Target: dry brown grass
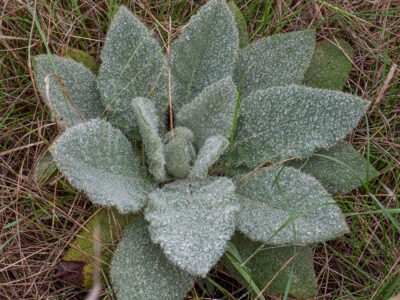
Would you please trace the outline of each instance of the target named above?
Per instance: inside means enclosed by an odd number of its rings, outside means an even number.
[[[25,0],[2,0],[0,4],[0,102],[1,106],[0,157],[1,172],[0,217],[0,299],[81,299],[87,292],[53,278],[59,258],[96,209],[81,195],[75,195],[60,182],[40,188],[32,181],[32,169],[40,154],[55,137],[60,133],[39,98],[32,83],[31,56],[46,52]],[[287,32],[308,28],[318,24],[317,35],[319,40],[326,39],[343,38],[350,42],[355,52],[352,74],[347,87],[355,94],[378,103],[368,116],[369,136],[365,122],[361,122],[357,130],[347,138],[363,153],[367,152],[368,140],[371,148],[371,160],[382,175],[370,185],[372,191],[386,208],[399,207],[400,130],[399,67],[400,23],[400,10],[393,12],[393,8],[400,6],[399,1],[360,0],[326,1],[342,10],[342,12],[318,1],[312,1],[300,14],[296,13],[307,1],[275,0],[272,5],[279,10],[270,20],[272,25],[268,30],[260,30],[255,37],[272,33],[281,19],[289,21],[279,32]],[[353,232],[345,237],[319,245],[315,251],[315,265],[319,286],[318,298],[331,299],[356,291],[355,297],[378,295],[386,280],[399,273],[400,263],[400,253],[399,236],[387,218],[379,213],[368,216],[357,216],[348,219]],[[103,44],[108,19],[109,1],[78,1],[79,11],[70,7],[70,1],[28,1],[37,13],[38,20],[53,53],[58,54],[65,47],[76,47],[84,50],[98,58]],[[165,1],[131,0],[128,6],[152,26]],[[374,208],[373,200],[361,190],[357,190],[340,198],[346,211],[365,211],[365,203]],[[248,25],[250,34],[256,32],[261,24],[267,1],[241,1],[240,7],[245,13],[255,6]],[[218,275],[219,282],[231,293],[240,287],[221,271]],[[206,1],[188,1],[189,5],[178,16],[174,12],[173,17],[181,19]],[[184,1],[172,1],[164,17],[157,20],[167,23],[169,14]],[[383,283],[368,289],[373,280]],[[364,296],[359,290],[368,287]],[[179,31],[179,25],[174,24],[174,30]],[[165,33],[157,33],[165,38]]]

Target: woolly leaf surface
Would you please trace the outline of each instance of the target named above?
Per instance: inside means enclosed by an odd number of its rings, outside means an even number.
[[[378,174],[377,170],[359,153],[348,143],[341,141],[334,146],[326,150],[324,149],[316,151],[317,154],[321,154],[333,158],[334,160],[318,156],[312,156],[304,160],[297,160],[289,163],[294,167],[298,168],[303,172],[315,177],[329,193],[336,194],[342,194],[350,191],[358,187],[362,184],[357,177],[357,175],[365,182],[377,176]],[[352,169],[351,170],[339,163],[340,161]]]
[[[156,108],[160,113],[164,112],[168,104],[168,81],[166,65],[162,49],[155,37],[126,7],[121,6],[115,15],[108,31],[104,47],[101,54],[102,62],[99,72],[98,79],[98,85],[102,95],[102,99],[104,103],[110,110],[109,118],[111,122],[125,130],[128,134],[132,134],[136,125],[135,115],[132,108],[130,108],[132,99],[136,97],[144,97],[154,99]]]
[[[181,106],[188,103],[199,94],[206,87],[232,74],[234,62],[239,46],[239,38],[234,18],[227,5],[224,0],[212,0],[201,8],[198,13],[191,18],[188,25],[184,28],[181,35],[171,46],[172,74],[174,79],[173,92],[173,107],[177,112]]]
[[[106,206],[116,206],[121,213],[134,212],[140,210],[145,203],[148,192],[152,189],[153,185],[147,177],[146,171],[141,165],[139,159],[135,154],[127,138],[117,129],[102,120],[95,119],[68,129],[54,143],[51,149],[53,155],[60,169],[66,176],[73,186],[84,191],[89,197],[92,202]]]
[[[291,275],[292,264],[294,264],[294,270],[292,274],[292,281],[290,287],[289,293],[296,298],[305,299],[311,298],[315,296],[317,289],[313,265],[312,249],[309,247],[296,246],[296,249],[292,246],[279,247],[266,245],[253,257],[247,262],[245,266],[249,271],[251,278],[260,289],[264,288],[268,283],[269,285],[264,293],[283,295]],[[262,243],[253,241],[249,239],[244,235],[238,232],[234,236],[231,241],[239,252],[242,263],[258,249],[262,246]],[[221,262],[228,270],[230,274],[234,275],[244,286],[248,286],[248,282],[244,279],[231,262],[225,256]]]
[[[148,231],[148,224],[143,217],[138,217],[131,222],[125,229],[122,238],[113,258],[111,266],[111,277],[119,300],[158,300],[162,299],[169,300],[173,300],[182,299],[190,288],[195,277],[180,269],[165,257],[159,245],[153,244]]]
[[[158,132],[159,119],[153,102],[143,97],[138,97],[133,100],[132,103],[136,116],[141,136],[149,163],[149,171],[154,177],[157,182],[164,182],[167,178],[165,170],[165,165],[164,146]]]
[[[333,44],[325,41],[317,44],[313,53],[310,64],[304,76],[302,83],[305,85],[317,88],[323,88],[335,90],[342,90],[344,85],[345,85],[352,67],[351,61],[346,56],[343,51]],[[348,56],[353,57],[353,51],[350,45],[346,42],[342,40],[338,40],[340,46],[341,46]]]
[[[191,167],[192,155],[192,151],[191,147],[194,147],[190,143],[185,140],[182,136],[177,136],[175,139],[170,141],[165,147],[166,169],[169,174],[177,178],[181,178],[181,179],[185,178],[189,173]]]
[[[347,226],[339,208],[334,201],[317,181],[316,179],[293,168],[287,167],[274,167],[263,171],[245,184],[249,177],[239,184],[236,194],[241,206],[241,211],[237,220],[238,228],[250,238],[259,241],[266,241],[270,244],[287,244],[294,243],[301,244],[318,242],[341,235],[347,231]],[[245,174],[234,178],[241,179]],[[282,230],[277,232],[284,225]]]
[[[315,31],[300,31],[291,33],[274,35],[270,37],[261,39],[240,50],[236,63],[233,78],[238,87],[242,75],[241,90],[243,98],[252,91],[269,88],[269,87],[296,84],[301,82],[303,75],[309,64],[314,47],[315,41]]]
[[[46,94],[46,86],[45,79],[48,74],[54,74],[55,70],[51,61],[50,56],[46,55],[34,56],[33,62],[34,66],[34,75],[37,88],[45,102],[54,113],[56,118],[62,125],[62,129],[78,124],[86,120],[100,117],[104,109],[104,105],[102,104],[101,97],[96,85],[96,77],[90,70],[83,65],[70,59],[53,55],[54,62],[56,67],[56,72],[60,78],[73,104],[70,103],[58,81],[54,76],[49,76],[49,92],[50,104]]]
[[[174,137],[180,137],[184,138],[187,142],[193,143],[194,141],[194,136],[193,132],[189,129],[185,127],[178,127],[174,128]],[[172,139],[172,135],[171,130],[164,135],[164,139],[163,140],[165,144],[169,143]]]
[[[276,87],[255,91],[242,101],[240,109],[240,116],[237,134],[234,141],[235,154],[250,167],[254,167],[276,155],[274,161],[288,157],[311,153],[317,148],[329,148],[346,135],[356,125],[365,111],[369,103],[360,98],[345,93],[296,85]]]
[[[229,145],[229,140],[222,136],[211,136],[206,140],[204,144],[199,151],[197,158],[189,175],[190,178],[195,178],[200,179],[206,177],[208,173],[209,168],[213,166],[220,156],[227,148]]]
[[[167,257],[174,263],[191,274],[205,276],[226,250],[226,244],[235,230],[235,215],[238,210],[238,206],[234,194],[234,186],[230,179],[224,177],[214,178],[210,177],[200,181],[180,180],[166,185],[161,189],[155,191],[150,194],[150,202],[145,213],[145,217],[150,223],[150,232],[153,242],[160,244]]]
[[[178,126],[183,126],[189,128],[193,133],[195,137],[194,144],[198,150],[204,143],[208,137],[218,135],[229,137],[231,133],[234,117],[238,93],[232,81],[231,77],[227,77],[206,88],[190,103],[182,107],[176,117]]]
[[[240,48],[242,48],[249,44],[249,38],[246,21],[245,20],[239,8],[234,1],[229,1],[228,0],[227,5],[231,12],[234,17],[239,36],[239,44]]]

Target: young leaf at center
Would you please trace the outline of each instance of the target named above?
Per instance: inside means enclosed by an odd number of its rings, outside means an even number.
[[[199,153],[194,165],[189,175],[189,178],[201,179],[207,176],[209,168],[213,166],[213,165],[218,159],[222,153],[226,150],[229,145],[229,140],[222,136],[212,136],[207,139],[202,147],[199,151]]]
[[[177,116],[177,125],[189,128],[193,133],[196,139],[193,141],[198,150],[204,143],[208,137],[215,135],[220,135],[224,137],[229,137],[231,133],[238,93],[231,77],[227,77],[204,89],[199,96],[195,98],[192,102],[182,107]]]
[[[163,182],[167,180],[167,176],[165,170],[165,164],[164,147],[158,131],[159,119],[153,102],[145,98],[139,97],[133,99],[132,103],[138,124],[140,133],[142,138],[149,163],[149,171],[154,177],[157,182]]]

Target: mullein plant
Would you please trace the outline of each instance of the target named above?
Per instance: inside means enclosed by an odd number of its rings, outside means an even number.
[[[34,57],[34,72],[36,86],[63,132],[52,144],[49,151],[58,168],[72,186],[86,194],[93,203],[112,209],[117,216],[111,223],[104,212],[99,213],[103,241],[116,240],[112,232],[119,222],[125,229],[112,259],[110,274],[118,299],[182,299],[197,278],[204,277],[219,261],[244,284],[253,286],[256,291],[283,294],[289,281],[289,293],[300,298],[314,296],[316,289],[311,247],[317,243],[340,236],[348,231],[344,217],[331,195],[343,193],[355,188],[376,175],[376,170],[344,139],[364,115],[370,102],[342,91],[352,65],[345,56],[351,56],[351,48],[340,40],[341,50],[329,43],[316,43],[314,30],[273,35],[248,44],[246,23],[234,3],[220,0],[212,0],[195,14],[166,54],[154,34],[125,7],[121,6],[113,17],[101,55],[102,62],[96,75],[85,65],[72,59],[48,54]],[[74,249],[65,260],[80,261],[78,251]],[[76,248],[86,248],[84,252],[90,253],[89,247],[79,237]],[[172,111],[175,117],[165,127],[165,119],[172,117]],[[81,263],[90,265],[91,261],[86,256]]]

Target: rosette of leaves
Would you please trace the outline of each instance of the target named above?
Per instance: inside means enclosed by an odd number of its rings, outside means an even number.
[[[343,139],[357,124],[370,103],[360,98],[334,89],[316,87],[313,76],[325,76],[329,82],[331,70],[348,73],[349,63],[328,46],[315,45],[315,32],[311,30],[275,35],[249,44],[244,20],[236,6],[221,0],[212,0],[198,11],[171,46],[169,71],[169,59],[153,33],[123,5],[115,14],[109,29],[101,56],[102,63],[96,76],[82,64],[71,59],[48,54],[34,57],[35,79],[38,90],[64,131],[49,149],[60,170],[74,187],[84,192],[93,203],[117,209],[120,214],[138,214],[126,227],[111,264],[111,278],[119,299],[181,299],[197,277],[206,275],[229,248],[230,254],[235,244],[235,253],[225,265],[234,271],[239,261],[255,276],[255,281],[261,288],[269,281],[276,278],[266,291],[284,294],[287,280],[291,280],[290,294],[306,298],[316,292],[310,245],[339,236],[348,230],[343,215],[330,194],[344,192],[354,188],[375,175],[375,170]],[[175,116],[173,132],[164,126],[170,99]],[[215,175],[209,171],[217,163],[230,167],[230,173]],[[274,276],[286,263],[291,269]],[[355,173],[357,180],[348,179]]]

